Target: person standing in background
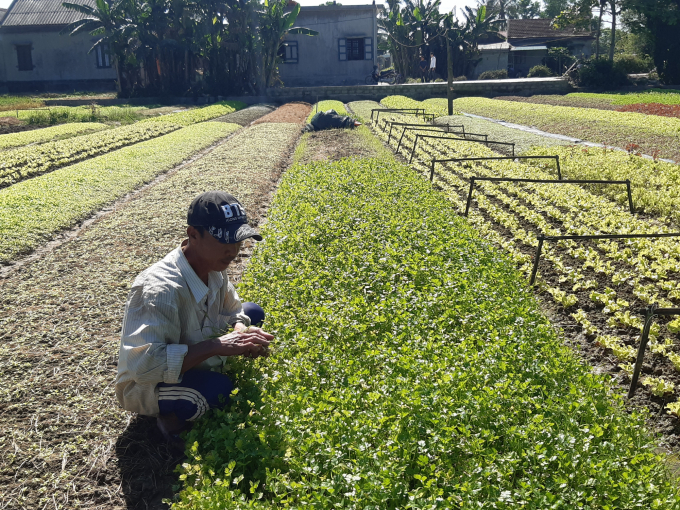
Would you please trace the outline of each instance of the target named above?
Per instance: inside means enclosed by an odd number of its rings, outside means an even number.
[[[435,57],[433,52],[430,53],[430,58],[429,81],[433,81],[435,79],[436,71],[436,57]]]
[[[425,59],[425,56],[421,55],[419,64],[419,68],[421,73],[421,82],[424,83],[427,81],[428,71],[428,67],[427,63]]]

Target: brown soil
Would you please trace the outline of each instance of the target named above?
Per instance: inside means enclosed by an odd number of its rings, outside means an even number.
[[[0,117],[0,134],[6,134],[37,129],[43,127],[38,125],[28,125],[23,122],[15,117]]]
[[[365,139],[357,130],[341,129],[334,129],[317,132],[311,132],[304,136],[303,141],[306,145],[303,155],[298,162],[304,164],[310,163],[316,161],[335,161],[347,157],[367,158],[374,157],[378,157],[379,153],[372,147],[367,144]]]
[[[303,102],[297,102],[293,103],[288,103],[280,107],[273,112],[257,120],[252,124],[257,124],[266,122],[277,123],[296,123],[301,124],[305,123],[307,117],[311,110],[311,105]]]
[[[655,115],[680,118],[680,105],[669,105],[657,103],[641,103],[637,104],[632,104],[618,107],[615,111],[626,112],[632,112],[650,115]]]

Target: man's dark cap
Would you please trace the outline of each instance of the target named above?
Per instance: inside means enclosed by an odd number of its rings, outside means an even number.
[[[208,191],[195,198],[189,207],[187,218],[187,225],[206,228],[210,234],[222,243],[236,243],[248,238],[252,238],[257,241],[262,241],[262,237],[247,222],[246,212],[237,199],[231,194],[221,191]]]

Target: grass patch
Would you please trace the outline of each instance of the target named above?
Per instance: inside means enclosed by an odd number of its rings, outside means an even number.
[[[679,502],[675,488],[667,479],[640,416],[625,413],[602,377],[595,376],[564,347],[511,263],[479,238],[471,227],[457,215],[454,207],[411,169],[388,160],[346,160],[295,167],[284,175],[263,233],[268,241],[258,248],[238,293],[263,305],[268,314],[267,327],[277,335],[273,357],[263,360],[229,360],[229,369],[240,387],[230,408],[211,413],[188,434],[189,457],[183,467],[183,489],[174,510],[210,508],[538,508],[669,508]]]
[[[36,108],[44,106],[44,102],[40,99],[32,97],[18,96],[0,95],[0,112],[14,110],[20,110],[32,108]]]
[[[240,127],[236,124],[216,123],[203,123],[182,129],[155,139],[140,143],[21,182],[0,191],[0,263],[6,263],[15,258],[30,251],[53,237],[56,232],[73,226],[99,209],[182,162]]]

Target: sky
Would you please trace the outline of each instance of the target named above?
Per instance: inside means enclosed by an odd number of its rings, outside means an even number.
[[[466,5],[473,7],[477,5],[477,0],[442,0],[442,6],[440,10],[442,12],[448,12],[455,7],[460,8]],[[369,4],[373,0],[338,0],[344,5],[365,4]],[[315,6],[321,4],[325,0],[299,0],[299,3],[303,6],[308,5]],[[0,0],[0,8],[7,8],[10,4],[12,0]],[[460,15],[459,11],[456,12]]]

